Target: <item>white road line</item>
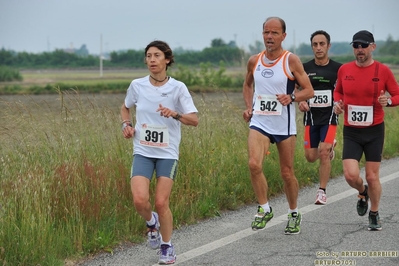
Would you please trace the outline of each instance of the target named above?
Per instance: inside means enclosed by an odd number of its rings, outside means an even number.
[[[248,228],[207,244],[178,255],[175,265],[189,260],[207,253],[229,244],[236,241],[257,233],[257,231],[254,231],[250,228]],[[355,189],[352,188],[333,196],[330,196],[328,199],[329,204],[343,199],[358,193]],[[268,228],[278,225],[287,221],[287,215],[285,214],[278,217],[274,217],[267,225],[267,229]],[[308,213],[317,209],[323,207],[323,205],[318,205],[312,204],[299,209],[302,214]],[[382,184],[387,182],[399,177],[399,173],[394,173],[379,179]],[[157,263],[152,266],[158,265]]]

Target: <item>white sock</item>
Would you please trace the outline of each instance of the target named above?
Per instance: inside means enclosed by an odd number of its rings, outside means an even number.
[[[161,241],[161,245],[167,245],[172,246],[171,241],[171,240],[167,242],[164,242],[162,239]]]
[[[265,212],[265,213],[270,212],[270,207],[268,202],[262,205],[260,205],[263,209]]]
[[[298,208],[291,210],[290,208],[288,211],[289,215],[290,213],[294,213],[294,212],[298,213]]]
[[[155,225],[156,221],[154,216],[152,213],[151,218],[152,216],[151,220],[147,221],[146,220],[147,225],[151,226],[154,225]]]

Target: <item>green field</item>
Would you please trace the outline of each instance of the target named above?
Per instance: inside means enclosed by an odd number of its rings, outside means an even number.
[[[121,93],[105,94],[82,94],[76,89],[45,95],[0,95],[0,265],[56,265],[71,264],[91,254],[103,251],[112,253],[113,248],[120,243],[141,243],[144,239],[145,223],[134,210],[131,197],[129,178],[132,156],[132,140],[125,140],[121,135],[119,111],[125,95]],[[241,119],[244,106],[241,92],[228,92],[206,93],[193,92],[193,98],[198,109],[200,122],[198,128],[183,127],[178,176],[171,197],[171,208],[174,215],[174,228],[196,222],[256,201],[252,191],[247,164],[247,124]],[[295,159],[295,171],[301,187],[311,185],[318,181],[318,163],[310,164],[305,161],[302,140],[303,136],[302,115],[297,113],[298,137]],[[25,79],[42,84],[69,80],[72,84],[93,79],[102,80],[96,71],[52,71],[48,72],[23,72]],[[384,158],[398,156],[399,138],[399,114],[397,108],[386,108],[386,135]],[[268,178],[270,197],[282,193],[282,182],[279,177],[278,156],[275,145],[271,146],[270,153],[265,160],[265,174]],[[332,164],[332,177],[342,175],[342,166],[339,159],[342,148],[342,126],[337,133],[338,144],[336,149],[337,155]],[[138,71],[124,70],[113,74],[104,72],[104,79],[118,79],[128,84]],[[145,70],[139,76],[145,75]]]

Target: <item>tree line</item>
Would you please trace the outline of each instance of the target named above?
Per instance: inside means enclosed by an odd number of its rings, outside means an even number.
[[[2,48],[0,51],[0,65],[20,69],[45,68],[91,68],[98,67],[100,58],[98,56],[85,53],[73,53],[59,49],[52,52],[35,53],[19,52]],[[198,66],[202,63],[209,63],[217,67],[222,60],[226,67],[232,67],[245,65],[250,55],[258,53],[264,49],[264,44],[260,41],[256,41],[253,45],[249,45],[248,50],[238,47],[234,41],[226,42],[219,38],[212,40],[210,47],[207,47],[200,51],[186,50],[181,47],[174,49],[175,57],[175,61],[179,64],[187,66]],[[140,68],[144,67],[144,50],[114,51],[109,54],[109,58],[103,61],[103,66],[111,68],[127,67],[132,68]],[[377,48],[373,55],[382,62],[393,64],[399,64],[399,42],[389,36],[386,41],[377,41]],[[348,42],[332,43],[330,54],[332,58],[340,57],[340,62],[345,62],[353,59],[352,49]],[[296,47],[289,47],[288,50],[292,51],[305,60],[312,56],[312,52],[310,44],[303,43]]]

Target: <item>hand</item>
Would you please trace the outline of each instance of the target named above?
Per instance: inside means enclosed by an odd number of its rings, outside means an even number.
[[[306,101],[303,101],[299,102],[298,106],[300,111],[302,112],[306,112],[310,110],[310,108],[307,102]]]
[[[128,139],[134,136],[135,130],[131,125],[126,122],[125,121],[122,132],[124,136],[124,138]]]
[[[380,96],[378,98],[378,102],[384,107],[386,107],[388,103],[388,97],[386,96],[384,91],[382,90],[381,89]]]
[[[155,111],[158,112],[160,112],[160,115],[166,118],[172,117],[172,118],[176,116],[177,116],[178,113],[177,112],[170,109],[166,107],[163,107],[162,104],[159,104],[159,108]]]
[[[276,94],[277,100],[284,106],[286,106],[292,103],[291,95],[289,94]]]
[[[334,103],[334,110],[335,114],[339,115],[339,114],[343,113],[344,108],[344,104],[342,100],[342,99],[339,101]]]
[[[248,109],[243,112],[243,117],[246,122],[249,122],[252,117],[252,109]]]

